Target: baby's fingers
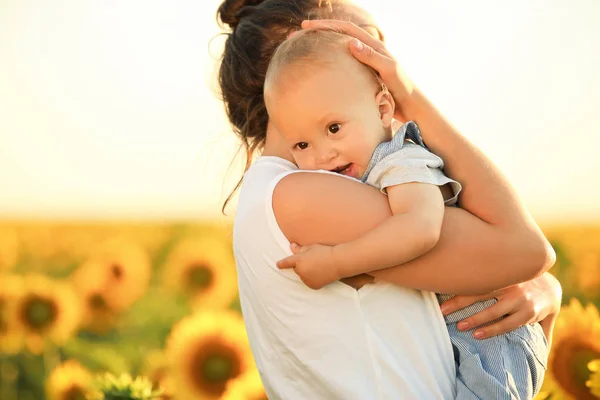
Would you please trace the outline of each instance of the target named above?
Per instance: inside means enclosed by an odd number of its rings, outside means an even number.
[[[293,254],[297,254],[302,250],[302,246],[301,246],[296,243],[292,242],[290,244],[290,248]]]
[[[280,260],[276,263],[276,266],[280,269],[286,269],[295,268],[298,261],[298,256],[294,255],[292,255]]]

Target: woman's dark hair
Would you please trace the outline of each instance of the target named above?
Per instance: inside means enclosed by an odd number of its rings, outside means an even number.
[[[224,52],[218,75],[219,84],[227,115],[234,130],[242,142],[240,149],[244,148],[246,155],[245,171],[250,167],[254,153],[264,145],[268,120],[268,116],[264,102],[263,89],[266,73],[271,57],[277,48],[291,32],[301,28],[301,22],[306,19],[317,19],[330,18],[350,20],[359,24],[364,21],[355,21],[356,17],[345,5],[342,0],[224,0],[217,12],[217,18],[221,25],[228,25],[231,30],[227,35],[224,48]],[[223,204],[223,211],[233,195],[241,185],[241,178]]]

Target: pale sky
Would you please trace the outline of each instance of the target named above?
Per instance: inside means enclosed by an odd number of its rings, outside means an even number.
[[[214,15],[219,1],[63,0],[58,1],[0,0],[0,218],[163,218],[194,219],[220,216],[220,205],[241,172],[236,166],[228,170],[237,142],[230,129],[216,91],[215,68],[222,40],[217,37],[209,49],[209,42],[219,31]],[[381,24],[391,49],[412,78],[454,124],[489,156],[510,179],[538,221],[600,221],[600,0],[454,0],[420,0],[406,1],[360,0]]]

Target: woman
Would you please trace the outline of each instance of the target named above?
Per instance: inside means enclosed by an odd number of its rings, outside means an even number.
[[[292,271],[279,271],[274,263],[290,254],[289,241],[303,245],[314,243],[334,244],[356,238],[391,215],[386,199],[375,189],[330,173],[299,173],[276,131],[269,124],[262,97],[264,76],[272,52],[305,19],[330,18],[348,20],[382,38],[370,17],[357,7],[339,1],[320,8],[317,0],[224,1],[219,10],[219,18],[234,30],[228,38],[220,71],[220,83],[229,118],[251,154],[259,148],[263,153],[246,172],[234,223],[234,249],[238,270],[241,302],[252,350],[270,399],[454,398],[455,373],[453,355],[442,316],[432,292],[478,295],[532,279],[527,283],[482,296],[459,296],[442,306],[446,314],[481,299],[498,297],[498,304],[467,320],[468,329],[507,315],[504,319],[480,330],[487,337],[542,319],[548,338],[560,302],[559,286],[549,275],[537,276],[553,264],[553,253],[535,223],[530,218],[503,177],[482,154],[443,119],[422,94],[403,77],[385,49],[368,40],[363,31],[344,23],[335,27],[374,45],[354,54],[359,60],[377,69],[403,111],[398,120],[416,119],[428,146],[445,160],[447,174],[461,182],[465,190],[460,200],[461,209],[446,208],[441,238],[435,249],[414,261],[366,276],[355,277],[312,292]],[[314,22],[321,27],[331,22]]]

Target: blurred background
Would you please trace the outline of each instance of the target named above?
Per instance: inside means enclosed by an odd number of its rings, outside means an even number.
[[[227,122],[216,86],[216,69],[224,38],[214,19],[219,0],[166,2],[67,0],[44,2],[29,0],[0,0],[0,399],[83,399],[96,374],[113,373],[115,386],[164,388],[164,399],[258,399],[264,397],[247,342],[238,304],[235,267],[231,251],[231,225],[236,199],[223,216],[221,205],[241,175],[242,157],[233,160],[239,145]],[[600,359],[600,161],[597,151],[600,146],[600,3],[596,0],[509,1],[437,0],[387,2],[358,0],[379,22],[391,49],[411,77],[460,130],[482,149],[507,175],[554,246],[559,260],[551,271],[563,284],[563,308],[557,326],[542,398],[583,400],[600,394],[600,379],[594,359]],[[148,378],[130,383],[124,373]]]

